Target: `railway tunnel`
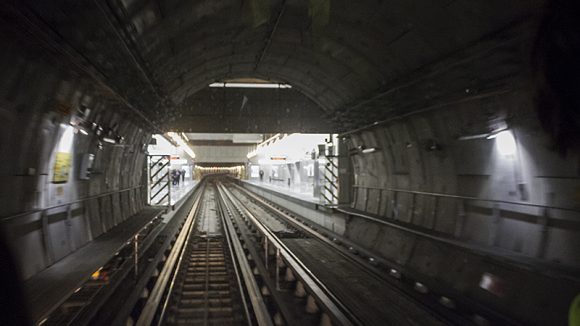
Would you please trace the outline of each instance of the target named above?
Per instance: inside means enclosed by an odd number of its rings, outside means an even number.
[[[580,131],[579,102],[580,6],[574,0],[484,1],[201,0],[7,1],[0,3],[0,157],[0,200],[2,325],[580,325]]]

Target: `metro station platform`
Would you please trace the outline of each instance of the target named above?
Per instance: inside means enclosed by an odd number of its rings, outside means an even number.
[[[199,181],[193,180],[186,180],[181,182],[177,185],[172,185],[171,192],[171,205],[176,204],[180,200],[186,196],[195,186],[198,182]]]
[[[305,192],[301,191],[301,187],[291,187],[274,184],[266,181],[261,181],[253,179],[248,180],[243,180],[241,181],[267,190],[281,195],[289,197],[306,202],[313,204],[319,205],[323,203],[320,198],[313,196],[312,190]]]

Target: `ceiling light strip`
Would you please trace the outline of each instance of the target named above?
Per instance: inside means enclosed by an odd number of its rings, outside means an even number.
[[[224,88],[222,87],[229,88],[274,88],[274,89],[278,88],[282,88],[287,89],[292,88],[292,86],[288,84],[274,83],[223,83],[217,82],[209,85],[209,87],[217,88],[219,87]]]
[[[187,143],[185,139],[187,139],[185,135],[186,134],[181,133],[181,134],[173,132],[169,132],[168,131],[167,136],[177,144],[178,148],[187,154],[193,159],[195,159],[195,153]]]

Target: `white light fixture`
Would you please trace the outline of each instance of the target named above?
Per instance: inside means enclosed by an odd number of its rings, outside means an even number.
[[[362,153],[365,154],[372,153],[377,151],[377,148],[371,147],[373,148],[368,148],[362,149]]]
[[[178,148],[187,154],[193,159],[195,158],[195,154],[194,152],[189,146],[185,140],[185,135],[183,135],[183,133],[179,134],[174,132],[168,132],[167,135],[170,138],[178,145]]]
[[[287,84],[273,83],[224,83],[216,82],[218,83],[213,83],[209,85],[209,87],[216,88],[216,87],[235,88],[283,88],[287,89],[292,88],[292,86]]]
[[[74,127],[73,127],[69,125],[62,124],[61,126],[64,130],[64,131],[59,141],[57,150],[58,152],[69,153],[72,151],[74,136]]]
[[[510,155],[514,155],[516,151],[516,144],[514,136],[510,130],[503,130],[496,134],[488,137],[488,139],[495,138],[496,145],[499,152],[503,155],[509,156]]]
[[[114,139],[106,137],[105,136],[102,140],[105,142],[112,144],[114,144],[117,142]]]

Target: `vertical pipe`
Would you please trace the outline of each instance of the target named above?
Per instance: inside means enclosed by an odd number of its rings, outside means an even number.
[[[264,234],[264,245],[265,263],[264,261],[266,269],[269,269],[268,258],[268,240],[266,236]]]
[[[492,210],[492,222],[488,244],[490,246],[494,246],[498,245],[499,241],[499,237],[501,220],[501,211],[498,203],[494,203]]]
[[[171,169],[171,157],[172,156],[168,155],[166,156],[168,161],[167,170],[168,188],[168,208],[172,207],[171,206],[171,186],[172,184],[170,175]]]
[[[276,277],[275,275],[276,289],[278,291],[280,291],[280,284],[279,279],[280,269],[281,259],[280,254],[280,250],[281,249],[277,248],[276,253]]]
[[[113,222],[113,226],[116,226],[118,223],[117,216],[115,212],[114,197],[114,193],[112,193],[108,196],[110,199],[111,213]]]
[[[147,204],[151,205],[151,161],[151,156],[149,155],[148,154],[146,158],[147,168],[146,170],[147,174]]]
[[[455,230],[454,234],[455,238],[460,239],[462,238],[463,234],[463,224],[464,226],[466,216],[465,201],[464,199],[459,199],[458,212],[456,221],[455,226]]]
[[[435,230],[437,225],[437,213],[439,201],[439,197],[435,195],[434,200],[434,201],[432,213],[432,225],[431,229]]]
[[[134,272],[135,280],[136,278],[137,280],[139,271],[138,270],[138,263],[139,249],[138,238],[138,234],[134,236],[133,244],[134,242]]]
[[[536,255],[537,258],[544,259],[546,255],[546,248],[548,244],[549,236],[549,225],[548,227],[550,216],[550,210],[547,206],[543,208],[542,214],[538,218],[538,223],[540,227],[540,236],[539,240],[538,249]],[[552,206],[554,202],[554,192],[548,193],[547,204],[548,206]]]
[[[412,193],[411,203],[410,208],[410,212],[407,214],[410,214],[409,223],[414,223],[415,210],[416,198],[416,194],[414,193]]]
[[[65,225],[66,238],[68,243],[69,252],[75,251],[75,247],[73,243],[72,230],[72,206],[70,203],[67,207]]]
[[[376,213],[377,215],[381,215],[381,205],[383,189],[381,189],[383,188],[379,189],[379,192],[377,200],[377,209]]]
[[[89,203],[90,201],[88,200],[83,203],[83,214],[87,230],[88,239],[87,240],[91,242],[94,238],[92,225],[90,217]],[[87,242],[86,239],[85,242]]]
[[[396,220],[397,218],[398,220],[398,192],[394,190],[393,190],[392,209],[392,218]]]
[[[48,225],[48,215],[46,211],[47,210],[43,210],[41,214],[42,230],[43,239],[46,258],[47,258],[47,265],[51,265],[54,261],[55,260],[53,247],[52,244],[50,235],[50,231]]]
[[[365,200],[364,211],[367,212],[368,206],[369,192],[369,188],[365,188]]]

